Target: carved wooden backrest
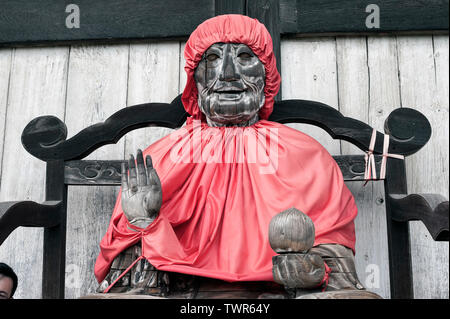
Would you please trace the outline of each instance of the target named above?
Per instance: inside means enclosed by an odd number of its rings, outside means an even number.
[[[103,145],[115,143],[127,133],[135,129],[151,126],[169,127],[174,129],[182,126],[188,115],[181,104],[181,94],[170,103],[151,103],[132,106],[120,110],[101,123],[89,126],[68,140],[66,124],[54,116],[41,116],[31,121],[25,128],[22,135],[22,143],[26,150],[35,157],[47,162],[57,160],[69,161],[82,159]],[[323,103],[305,100],[286,100],[276,102],[269,120],[281,123],[306,123],[320,127],[330,134],[332,138],[345,140],[355,145],[363,151],[368,151],[373,128],[361,121],[343,116],[339,111]],[[392,112],[385,121],[385,132],[391,136],[389,152],[397,154],[410,155],[416,152],[426,144],[431,135],[431,127],[428,120],[418,111],[407,108],[399,108]],[[374,154],[382,154],[383,142],[383,133],[377,131],[377,137],[374,149]]]

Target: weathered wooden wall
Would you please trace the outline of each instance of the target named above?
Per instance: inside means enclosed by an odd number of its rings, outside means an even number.
[[[69,138],[85,127],[103,120],[122,107],[152,101],[169,102],[182,91],[185,82],[183,53],[184,43],[175,41],[156,43],[125,44],[104,46],[92,45],[37,48],[12,48],[0,49],[0,136],[1,176],[0,201],[29,199],[40,202],[44,199],[44,164],[30,156],[21,146],[20,135],[26,124],[36,116],[47,114],[56,115],[68,125]],[[427,146],[417,154],[407,159],[410,192],[434,192],[449,197],[448,185],[449,173],[448,108],[449,87],[448,78],[448,36],[369,36],[291,39],[282,40],[281,49],[283,99],[297,98],[318,100],[337,108],[344,114],[369,123],[377,129],[383,132],[383,123],[389,112],[398,107],[411,107],[419,110],[427,116],[433,127],[433,135]],[[106,229],[118,189],[113,187],[70,187],[69,192],[66,293],[66,298],[75,298],[93,291],[97,286],[92,269],[99,250],[98,244]],[[382,183],[376,182],[363,187],[360,182],[349,185],[356,198],[360,213],[357,219],[357,268],[360,279],[371,290],[389,298],[389,278]],[[421,223],[411,223],[411,236],[414,278],[415,298],[448,298],[448,243],[434,243]],[[20,281],[16,298],[40,298],[42,264],[42,229],[22,228],[15,231],[0,248],[0,260],[9,264],[17,271]],[[106,146],[92,154],[89,158],[122,159],[139,147],[143,148],[170,132],[169,129],[146,128],[130,133],[115,145]],[[304,125],[292,125],[318,139],[333,154],[362,153],[347,143],[334,141],[319,129]]]

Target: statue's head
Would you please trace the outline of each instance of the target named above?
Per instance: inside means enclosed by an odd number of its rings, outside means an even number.
[[[272,40],[266,28],[255,19],[240,15],[225,15],[212,18],[202,23],[191,35],[186,45],[185,51],[187,82],[182,98],[184,106],[193,119],[201,119],[207,121],[210,126],[243,126],[250,125],[261,119],[267,119],[272,111],[274,97],[278,91],[280,83],[280,76],[276,68],[276,63],[272,48]]]
[[[259,118],[258,113],[265,101],[264,91],[265,81],[265,74],[264,65],[254,53],[247,45],[240,43],[215,43],[204,53],[203,58],[198,65],[195,72],[195,77],[198,93],[198,102],[200,109],[205,116],[210,126],[246,125],[250,125],[258,121]]]

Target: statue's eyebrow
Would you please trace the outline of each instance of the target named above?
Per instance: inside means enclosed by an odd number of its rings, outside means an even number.
[[[213,50],[215,49],[220,50],[222,51],[225,45],[224,43],[216,43],[212,45],[207,49],[207,51],[213,49]]]
[[[252,53],[250,54],[255,55],[252,49],[248,46],[244,44],[240,44],[242,45],[237,46],[235,49],[237,53],[243,52]]]
[[[209,48],[204,52],[207,53],[211,51],[218,51],[222,52],[223,50],[223,48],[221,47],[211,47]]]
[[[205,56],[210,53],[221,53],[223,52],[223,48],[221,47],[214,46],[214,47],[212,46],[210,47],[204,52],[203,56]]]

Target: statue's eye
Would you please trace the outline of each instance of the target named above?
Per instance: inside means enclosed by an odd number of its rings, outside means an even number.
[[[243,53],[238,54],[238,57],[245,60],[251,59],[252,55],[246,52],[241,52]]]
[[[210,55],[209,53],[206,57],[207,60],[211,62],[214,61],[219,58],[219,56],[215,54],[211,53]]]

